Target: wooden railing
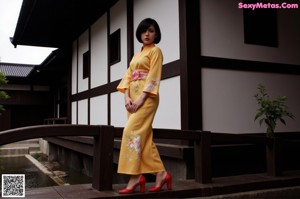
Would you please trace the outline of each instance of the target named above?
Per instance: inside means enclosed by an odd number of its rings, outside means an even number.
[[[165,129],[153,129],[153,138],[167,139],[186,140],[190,140],[194,141],[194,147],[195,169],[195,181],[201,183],[207,183],[211,182],[212,175],[211,172],[211,133],[207,131],[195,131],[185,130]],[[116,137],[121,137],[122,135],[123,128],[114,128],[115,136]]]
[[[112,182],[113,154],[114,128],[111,126],[102,126],[80,125],[42,125],[40,126],[35,126],[13,129],[5,131],[0,132],[0,146],[11,143],[19,141],[24,140],[35,138],[49,137],[62,136],[93,136],[94,138],[93,170],[92,187],[100,191],[103,190],[112,190]]]
[[[238,134],[216,133],[212,133],[212,142],[214,145],[223,144],[246,144],[265,145],[266,147],[266,160],[267,168],[266,168],[268,176],[277,176],[281,175],[282,171],[280,160],[280,153],[282,145],[278,143],[283,143],[283,140],[279,138],[271,138],[266,136],[244,135]]]
[[[0,146],[6,144],[28,139],[45,137],[66,136],[94,136],[93,173],[92,187],[100,191],[105,190],[112,190],[113,162],[114,139],[122,136],[123,128],[115,128],[111,126],[74,125],[42,125],[9,130],[0,132]],[[280,175],[282,171],[281,162],[281,149],[284,142],[289,142],[279,138],[269,138],[264,136],[240,135],[235,134],[213,133],[205,131],[192,131],[182,130],[160,129],[153,129],[154,138],[168,139],[187,140],[194,142],[195,174],[195,181],[199,183],[210,183],[212,179],[211,151],[212,145],[225,144],[251,144],[266,145],[267,175],[276,176]],[[299,144],[299,141],[293,141],[292,144]]]

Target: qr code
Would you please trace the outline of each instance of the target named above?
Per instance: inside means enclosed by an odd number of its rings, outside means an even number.
[[[2,197],[25,197],[25,175],[23,174],[2,174]]]

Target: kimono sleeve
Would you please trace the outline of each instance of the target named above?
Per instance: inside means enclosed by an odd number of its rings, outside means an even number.
[[[149,97],[154,97],[158,95],[160,81],[161,79],[162,68],[163,56],[161,51],[160,48],[156,47],[155,46],[149,55],[150,57],[150,68],[148,73],[143,91],[148,93],[151,96]]]
[[[121,81],[117,87],[117,90],[123,93],[125,93],[125,89],[128,89],[130,85],[131,77],[131,68],[129,67],[126,72],[124,76]]]

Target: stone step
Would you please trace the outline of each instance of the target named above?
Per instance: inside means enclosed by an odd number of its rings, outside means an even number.
[[[7,147],[21,145],[26,144],[24,145],[29,144],[27,145],[32,144],[39,144],[39,139],[29,139],[31,140],[26,140],[12,143],[1,146],[0,148],[3,147]]]
[[[34,151],[39,151],[40,149],[40,145],[38,144],[26,144],[28,143],[21,144],[23,143],[19,144],[20,143],[16,144],[18,143],[15,144],[5,145],[0,148],[0,150],[3,150],[17,148],[28,148],[29,150],[29,152]]]
[[[39,138],[35,138],[37,139],[30,139],[17,142],[13,143],[10,144],[38,144],[39,142]]]
[[[29,139],[31,140],[27,140],[13,143],[1,146],[0,149],[0,156],[22,156],[26,154],[38,153],[40,152],[40,148],[39,139]]]
[[[0,151],[0,156],[4,157],[13,156],[23,156],[27,154],[29,154],[29,148],[27,147],[14,147],[12,148],[1,148]]]

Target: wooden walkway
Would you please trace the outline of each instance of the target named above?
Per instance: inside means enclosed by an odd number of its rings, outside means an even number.
[[[256,190],[269,189],[284,187],[300,186],[300,171],[286,171],[281,177],[275,177],[269,176],[264,173],[260,174],[256,174],[233,176],[227,177],[213,178],[212,183],[202,184],[197,183],[193,180],[173,181],[173,190],[169,191],[165,189],[163,191],[156,193],[144,192],[146,193],[140,193],[136,192],[132,194],[121,195],[117,193],[117,190],[124,188],[124,184],[120,185],[114,184],[112,191],[98,191],[92,188],[91,184],[70,185],[64,186],[58,186],[39,188],[31,189],[27,189],[25,198],[39,198],[50,199],[54,198],[57,199],[61,198],[70,199],[104,198],[183,198],[198,197],[219,195]],[[147,183],[147,188],[154,185],[153,183]]]

